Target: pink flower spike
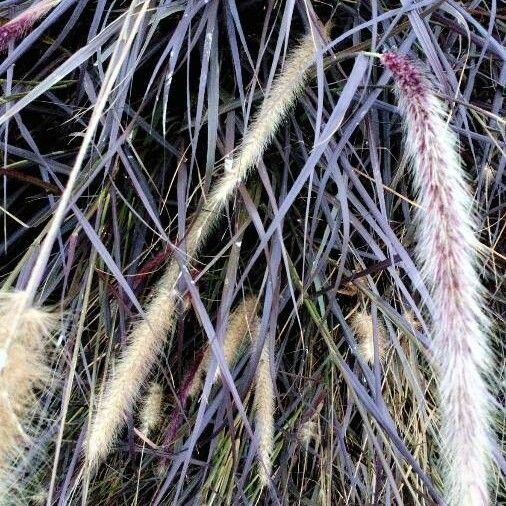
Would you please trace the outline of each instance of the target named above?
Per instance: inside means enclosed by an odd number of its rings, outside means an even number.
[[[43,0],[31,6],[26,10],[20,14],[19,14],[10,21],[0,27],[0,52],[5,51],[11,41],[15,41],[22,37],[33,25],[37,21],[51,10],[61,0]]]
[[[473,203],[460,162],[456,137],[447,125],[444,106],[434,94],[432,84],[421,69],[404,55],[387,52],[380,57],[382,62],[392,73],[396,85],[406,136],[406,147],[412,162],[414,184],[421,206],[416,215],[418,236],[417,257],[434,302],[432,352],[438,374],[442,424],[441,433],[442,456],[446,467],[442,472],[447,503],[453,506],[482,506],[491,504],[487,487],[492,451],[492,438],[489,426],[491,399],[486,378],[491,362],[488,341],[488,322],[484,309],[483,291],[476,268],[478,257],[477,225],[473,215]]]

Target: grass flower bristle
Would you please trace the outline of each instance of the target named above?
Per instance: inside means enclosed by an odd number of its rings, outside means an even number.
[[[150,384],[139,416],[141,424],[141,432],[146,435],[158,427],[161,421],[162,417],[163,391],[162,386],[158,383],[154,382]]]

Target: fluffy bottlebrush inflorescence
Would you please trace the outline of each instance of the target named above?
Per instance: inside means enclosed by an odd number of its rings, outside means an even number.
[[[312,34],[308,34],[291,53],[284,64],[283,70],[273,82],[270,92],[265,98],[260,109],[249,126],[242,143],[239,149],[229,165],[225,165],[223,175],[217,183],[208,198],[203,210],[197,217],[192,227],[192,231],[187,239],[187,246],[190,251],[198,250],[203,240],[213,228],[222,209],[230,200],[239,184],[246,179],[250,171],[254,168],[261,158],[266,148],[298,96],[303,89],[308,73],[308,64],[314,56],[315,50],[315,43]]]
[[[111,379],[98,405],[91,427],[86,448],[86,458],[90,466],[94,467],[106,456],[124,420],[126,412],[130,410],[147,375],[175,322],[179,295],[176,287],[180,274],[179,264],[173,260],[153,291],[152,296],[145,309],[145,318],[134,325],[129,336],[129,347],[116,365]],[[189,259],[195,258],[209,233],[220,218],[223,209],[233,196],[238,186],[262,157],[266,147],[298,95],[302,90],[308,74],[308,64],[315,54],[315,42],[312,35],[307,35],[292,52],[285,62],[283,70],[273,82],[270,93],[266,96],[258,113],[250,125],[240,148],[206,200],[204,207],[195,217],[186,237],[186,254]]]
[[[406,144],[412,163],[415,187],[419,194],[420,209],[417,213],[417,227],[418,237],[417,256],[434,301],[432,351],[438,373],[442,420],[441,442],[446,468],[443,473],[448,504],[457,506],[482,506],[490,503],[487,485],[492,450],[489,420],[491,401],[487,386],[487,373],[491,363],[487,335],[488,323],[484,311],[483,292],[477,271],[477,226],[473,214],[473,204],[459,160],[456,138],[447,125],[443,106],[434,93],[431,83],[419,67],[403,55],[391,53],[381,55],[381,61],[393,74],[399,98],[399,104],[406,131]]]
[[[266,485],[270,478],[272,470],[272,457],[274,445],[274,414],[275,410],[274,397],[274,386],[271,374],[270,361],[270,355],[265,342],[262,349],[259,361],[255,375],[255,393],[254,397],[255,415],[255,430],[258,440],[258,448],[257,452],[258,462],[258,472],[262,486]]]
[[[173,327],[177,318],[179,294],[174,288],[165,288],[169,286],[175,287],[179,274],[178,266],[175,262],[170,265],[152,294],[152,298],[145,309],[146,319],[138,322],[134,325],[129,337],[130,341],[128,348],[116,364],[112,377],[106,387],[105,392],[98,403],[86,445],[86,457],[88,465],[92,468],[99,464],[100,460],[107,455],[118,431],[123,424],[125,415],[138,395],[141,386],[148,376],[151,365],[164,343],[166,337]]]
[[[17,40],[25,35],[39,19],[45,15],[61,1],[59,0],[42,0],[36,3],[0,27],[0,52],[5,51],[8,47],[9,43]]]
[[[47,339],[54,330],[57,320],[55,315],[33,307],[26,308],[26,299],[24,291],[15,293],[0,293],[0,470],[9,465],[10,459],[16,456],[30,440],[25,430],[24,417],[37,406],[35,390],[43,386],[49,378],[51,372],[47,366]]]
[[[144,435],[148,435],[152,430],[157,428],[161,421],[162,415],[163,391],[162,386],[159,384],[154,382],[150,384],[140,413],[141,431]]]
[[[360,310],[354,313],[350,321],[350,325],[355,334],[358,345],[358,351],[364,360],[370,364],[374,363],[375,352],[374,337],[374,329],[373,320],[371,314],[364,310]],[[387,342],[385,330],[382,324],[378,320],[377,331],[377,336],[379,356],[380,361],[384,356]]]

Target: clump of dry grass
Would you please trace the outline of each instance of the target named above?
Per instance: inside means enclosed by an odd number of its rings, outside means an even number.
[[[26,295],[23,291],[15,293],[0,293],[0,470],[8,467],[11,458],[15,457],[30,440],[25,430],[23,418],[36,406],[36,390],[44,385],[49,378],[50,370],[47,366],[47,339],[54,330],[57,320],[55,315],[37,308],[30,307],[26,310]]]
[[[377,341],[377,346],[379,353],[380,362],[384,357],[387,346],[387,342],[386,333],[383,325],[378,320],[377,331],[375,334],[373,320],[371,314],[365,310],[357,310],[352,316],[350,320],[350,325],[355,334],[358,345],[358,351],[364,360],[370,364],[374,363],[375,353],[375,338]]]
[[[441,443],[445,462],[444,472],[447,502],[453,505],[476,506],[489,504],[490,500],[487,488],[492,450],[489,420],[491,402],[486,378],[491,366],[487,335],[488,321],[484,311],[483,293],[477,271],[478,256],[477,225],[473,215],[473,204],[459,159],[456,138],[448,126],[443,105],[435,95],[431,83],[421,70],[405,56],[393,53],[381,55],[381,61],[392,72],[396,85],[406,133],[406,145],[412,161],[415,187],[419,194],[417,255],[434,301],[432,350],[439,375],[439,389],[442,417]]]
[[[86,448],[86,459],[92,469],[106,456],[123,422],[125,414],[131,407],[153,363],[175,322],[177,313],[177,302],[180,296],[176,288],[180,275],[179,263],[173,260],[156,286],[145,310],[145,319],[136,323],[129,335],[129,347],[116,365],[114,373],[99,403],[91,426]],[[265,98],[259,111],[250,125],[240,148],[206,200],[204,207],[196,216],[186,238],[186,254],[189,259],[194,259],[220,217],[223,209],[235,193],[236,188],[248,175],[261,158],[268,144],[298,95],[302,90],[308,74],[308,64],[314,56],[315,42],[312,34],[304,37],[285,62],[284,69],[274,81],[269,94]]]

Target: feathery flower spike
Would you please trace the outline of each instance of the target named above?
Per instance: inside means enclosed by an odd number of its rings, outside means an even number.
[[[53,332],[57,320],[55,315],[33,307],[25,309],[26,298],[24,291],[14,293],[0,293],[0,470],[8,466],[10,461],[29,440],[24,428],[23,418],[36,404],[34,389],[43,386],[49,376],[49,370],[46,364],[47,337]]]
[[[148,389],[148,391],[139,416],[141,424],[141,432],[145,435],[149,435],[150,432],[158,426],[161,420],[162,410],[163,392],[161,385],[157,383],[151,383]]]
[[[258,472],[262,486],[266,486],[270,478],[272,470],[272,456],[274,445],[274,387],[270,369],[270,357],[266,342],[264,343],[255,373],[254,384],[255,433],[258,439],[257,459],[258,463]],[[228,364],[230,359],[235,359],[246,338],[252,352],[254,353],[260,330],[260,319],[257,314],[258,300],[256,296],[249,296],[238,306],[231,316],[224,344],[224,352]]]
[[[483,292],[477,271],[477,226],[472,213],[473,203],[467,188],[457,149],[457,139],[447,125],[443,106],[434,93],[430,81],[420,69],[404,55],[387,53],[380,56],[381,61],[393,74],[399,98],[399,104],[406,132],[406,145],[412,162],[415,188],[418,192],[421,209],[417,211],[418,237],[417,256],[434,301],[432,350],[439,376],[439,388],[442,416],[441,444],[446,465],[444,472],[447,503],[456,506],[484,506],[490,503],[487,484],[492,448],[489,420],[491,400],[486,379],[491,360],[488,347],[488,322],[484,312]]]
[[[61,1],[59,0],[42,0],[34,4],[24,11],[16,16],[11,20],[0,27],[0,52],[5,51],[11,41],[15,41],[22,37],[39,19],[45,15]]]
[[[255,413],[255,432],[258,438],[259,442],[257,453],[258,465],[258,469],[261,485],[264,486],[268,484],[272,471],[272,457],[274,446],[274,414],[275,410],[274,397],[274,386],[270,368],[270,356],[267,347],[267,343],[264,343],[257,368],[255,379],[255,393],[254,397]],[[258,329],[255,335],[258,336]]]
[[[248,347],[252,347],[256,341],[259,331],[260,321],[256,313],[257,304],[258,302],[256,296],[249,296],[244,299],[234,310],[230,315],[226,331],[223,340],[223,350],[226,363],[230,367],[236,362],[242,350]],[[189,370],[178,395],[181,407],[184,409],[189,398],[198,396],[202,388],[203,376],[208,369],[211,357],[211,347],[206,347],[202,359],[196,368]],[[182,411],[176,407],[177,410],[171,421],[166,433],[164,446],[169,446],[173,442],[182,421]],[[257,417],[268,408],[268,403],[272,402],[268,396],[260,410],[256,411]],[[264,358],[258,366],[257,372],[266,367]],[[212,381],[216,382],[219,376],[219,368]],[[263,451],[265,455],[271,453]],[[263,448],[268,448],[264,443]],[[273,410],[267,412],[273,414]],[[264,419],[261,423],[267,423]],[[264,438],[264,442],[268,439]]]
[[[264,343],[255,373],[254,384],[255,433],[258,438],[258,447],[257,451],[258,471],[262,487],[267,485],[272,472],[272,456],[274,445],[274,386],[270,369],[270,357],[266,342]],[[236,339],[228,338],[233,344],[234,349],[239,349],[243,344],[244,339],[249,337],[248,342],[253,353],[259,336],[261,321],[257,314],[258,299],[255,295],[246,298],[234,312],[231,318],[227,334],[241,336],[242,342],[235,344]],[[224,347],[227,354],[226,341]]]
[[[350,323],[350,325],[356,335],[356,339],[358,344],[358,351],[364,360],[370,364],[374,363],[374,331],[373,322],[371,314],[366,311],[358,311],[353,314]],[[385,330],[382,324],[378,320],[378,331],[377,335],[378,339],[379,358],[380,360],[384,357],[387,340]]]
[[[176,288],[180,273],[179,264],[173,260],[154,289],[152,296],[145,309],[146,318],[134,325],[129,335],[130,345],[116,365],[112,376],[98,405],[90,430],[86,447],[86,460],[91,468],[96,467],[107,455],[116,436],[124,421],[125,414],[130,410],[153,363],[163,346],[167,335],[171,330],[176,320],[177,301],[180,296]],[[219,218],[222,211],[235,193],[236,189],[258,162],[278,127],[302,90],[308,75],[308,63],[314,57],[315,45],[312,35],[308,34],[292,52],[285,62],[284,69],[273,82],[270,92],[265,98],[259,111],[249,127],[241,146],[231,163],[208,196],[205,207],[196,216],[186,238],[187,258],[195,258]]]

